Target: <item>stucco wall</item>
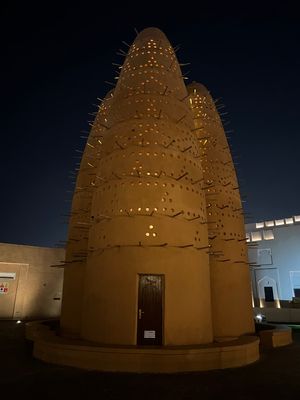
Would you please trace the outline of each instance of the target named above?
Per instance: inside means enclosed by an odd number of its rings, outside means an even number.
[[[244,223],[243,211],[235,169],[230,150],[220,116],[215,103],[208,90],[201,84],[194,82],[188,86],[191,107],[194,117],[195,129],[199,144],[200,158],[204,181],[203,189],[206,199],[208,235],[208,240],[210,248],[209,254],[213,331],[215,339],[237,336],[254,331],[251,307],[251,293]]]
[[[257,306],[264,306],[264,296],[260,295],[259,286],[259,282],[265,277],[271,277],[274,281],[275,289],[273,289],[275,299],[278,294],[278,299],[282,301],[290,301],[294,296],[294,287],[299,287],[300,281],[298,277],[300,273],[300,224],[294,216],[294,221],[291,225],[286,224],[278,226],[257,228],[255,224],[247,224],[246,229],[251,239],[251,233],[260,232],[262,240],[248,242],[250,248],[248,249],[252,272],[252,285],[254,298]],[[269,240],[264,240],[264,235],[263,231],[271,231],[273,235],[273,239]],[[265,251],[268,257],[261,257],[262,251]],[[272,286],[270,282],[269,286]]]
[[[205,343],[211,342],[210,293],[209,282],[206,278],[208,274],[208,265],[201,262],[201,254],[193,249],[186,249],[174,248],[171,253],[165,248],[153,248],[142,247],[134,249],[128,248],[111,249],[94,258],[88,266],[86,279],[89,283],[89,290],[85,294],[82,337],[102,343],[136,345],[138,274],[148,273],[164,275],[165,287],[163,310],[164,322],[164,345],[193,344],[198,342]]]
[[[65,259],[65,249],[47,248],[31,246],[0,243],[0,285],[6,286],[8,290],[4,293],[0,293],[0,318],[5,319],[19,319],[52,318],[60,316],[63,276],[63,269],[51,266],[59,264]],[[4,277],[11,275],[11,279]]]
[[[88,238],[87,261],[80,245],[80,239],[71,232],[68,239],[61,326],[63,334],[67,336],[80,334],[82,338],[103,343],[136,344],[137,312],[137,280],[139,274],[156,274],[164,276],[164,322],[163,331],[165,344],[177,344],[206,343],[212,340],[210,305],[210,289],[205,196],[202,190],[202,173],[196,136],[193,132],[194,125],[192,112],[189,107],[186,88],[175,52],[164,34],[156,28],[150,28],[141,32],[133,43],[122,67],[119,79],[109,105],[109,112],[103,114],[104,122],[96,118],[93,128],[101,122],[102,130],[97,133],[98,144],[89,140],[85,153],[94,147],[95,159],[86,166],[83,158],[74,193],[84,190],[93,194],[90,209],[90,220],[84,219],[89,211],[87,204],[77,210],[74,199],[70,227],[76,222],[86,223],[85,233]],[[82,175],[93,168],[96,172],[95,181],[81,180]],[[79,258],[68,259],[69,249]],[[82,321],[80,321],[80,296],[82,296]]]

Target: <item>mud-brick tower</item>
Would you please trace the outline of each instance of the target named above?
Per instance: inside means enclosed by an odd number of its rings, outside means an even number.
[[[195,133],[192,112],[189,107],[187,92],[174,50],[163,33],[154,27],[141,32],[129,49],[114,92],[114,97],[110,112],[110,119],[103,145],[103,154],[97,168],[97,185],[94,190],[91,211],[92,224],[89,235],[89,249],[86,269],[81,334],[82,338],[104,344],[134,345],[138,344],[179,345],[208,343],[212,341],[210,290],[205,194],[202,190],[202,173],[199,155],[200,150]]]
[[[61,322],[61,327],[63,334],[71,336],[76,336],[80,335],[81,325],[82,303],[88,244],[89,229],[91,222],[91,206],[93,194],[97,183],[97,167],[102,155],[102,143],[106,134],[106,125],[108,122],[108,114],[113,99],[111,91],[101,104],[97,113],[90,132],[81,161],[77,177],[73,198],[69,223],[68,239],[66,249],[66,260],[64,272],[64,283]]]
[[[251,303],[251,293],[243,212],[239,189],[235,169],[222,123],[212,98],[207,89],[202,84],[194,83],[188,86],[188,91],[190,95],[190,106],[193,112],[196,133],[198,139],[201,163],[203,172],[207,211],[209,241],[210,245],[210,267],[213,332],[216,339],[224,339],[237,336],[254,331]]]
[[[198,371],[243,366],[259,360],[259,338],[245,334],[253,332],[250,286],[242,208],[234,166],[221,122],[212,98],[202,85],[194,84],[186,88],[174,50],[163,33],[154,27],[142,31],[128,50],[113,95],[108,95],[100,108],[90,133],[80,166],[72,205],[66,259],[60,335],[34,324],[28,325],[27,337],[35,340],[34,356],[44,361],[94,370],[161,373]]]

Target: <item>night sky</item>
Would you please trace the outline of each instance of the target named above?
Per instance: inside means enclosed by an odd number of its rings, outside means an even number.
[[[180,62],[191,62],[182,72],[190,71],[188,83],[195,79],[207,86],[214,98],[225,105],[226,130],[234,130],[228,134],[237,169],[241,189],[249,222],[285,217],[300,214],[300,187],[299,182],[300,150],[299,109],[300,87],[300,18],[289,9],[286,2],[274,3],[271,9],[262,9],[238,11],[215,9],[203,9],[196,12],[188,9],[171,16],[155,3],[148,15],[144,5],[137,12],[127,9],[128,1],[121,7],[114,3],[112,10],[104,9],[99,2],[97,7],[85,1],[79,6],[50,6],[40,1],[40,9],[26,2],[12,3],[1,10],[1,61],[1,217],[0,242],[49,246],[53,246],[66,238],[67,218],[63,216],[69,212],[72,187],[69,175],[79,161],[77,149],[83,149],[84,141],[80,137],[89,127],[88,123],[100,100],[111,87],[103,81],[114,81],[115,69],[111,62],[121,63],[124,59],[116,54],[119,48],[126,49],[121,40],[131,43],[135,37],[134,27],[139,31],[146,27],[155,26],[163,30],[173,46],[180,44],[181,48],[177,54]]]

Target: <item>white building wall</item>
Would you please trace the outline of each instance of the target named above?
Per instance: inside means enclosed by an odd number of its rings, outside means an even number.
[[[248,251],[252,280],[253,296],[255,300],[255,305],[261,307],[266,306],[271,307],[271,304],[264,305],[264,299],[263,284],[272,286],[275,285],[273,292],[274,298],[278,296],[282,303],[291,301],[295,297],[294,292],[294,288],[300,288],[300,219],[298,215],[293,217],[273,221],[273,227],[271,221],[266,221],[255,224],[247,224],[246,229],[249,247]],[[268,284],[266,278],[269,278],[275,281]],[[280,307],[279,303],[275,301],[273,307]]]

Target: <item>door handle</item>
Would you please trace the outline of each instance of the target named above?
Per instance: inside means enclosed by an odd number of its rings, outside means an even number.
[[[142,314],[144,314],[144,310],[143,312],[142,309],[139,309],[138,312],[138,318],[141,319],[142,318]]]

